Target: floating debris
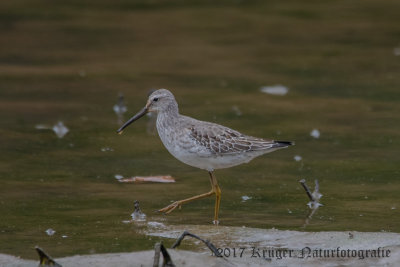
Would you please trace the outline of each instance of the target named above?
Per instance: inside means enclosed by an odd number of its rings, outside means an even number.
[[[80,70],[79,72],[79,76],[83,78],[84,76],[85,78],[87,74],[85,70]]]
[[[113,177],[118,180],[125,178],[121,175],[117,174]]]
[[[154,182],[163,183],[174,183],[175,181],[175,179],[169,175],[164,175],[166,176],[137,176],[129,178],[119,178],[115,177],[119,182],[132,183]]]
[[[119,116],[124,114],[127,110],[127,108],[124,103],[124,96],[121,92],[118,97],[118,102],[113,107],[114,112]]]
[[[400,56],[400,47],[397,47],[393,49],[393,52],[395,56]]]
[[[134,211],[131,215],[132,219],[132,221],[145,221],[146,219],[146,215],[141,211],[139,203],[136,199],[134,203],[135,209]]]
[[[397,207],[393,206],[392,205],[391,210],[396,210],[396,208]]]
[[[51,126],[43,124],[37,124],[35,127],[36,129],[41,130],[53,130],[55,133],[59,138],[63,138],[69,131],[69,129],[64,125],[62,121],[58,121],[54,126]]]
[[[320,131],[318,129],[314,129],[310,132],[310,136],[311,136],[317,139],[320,137]]]
[[[118,124],[122,124],[124,120],[123,118],[123,114],[127,111],[127,108],[124,103],[124,96],[121,92],[118,97],[117,105],[116,103],[113,107],[113,109],[116,114],[118,118]]]
[[[241,116],[242,114],[242,113],[238,106],[232,106],[232,111],[236,114],[234,115]]]
[[[114,149],[109,147],[105,147],[101,148],[101,151],[104,152],[110,152],[114,151]]]
[[[146,130],[147,134],[155,136],[157,132],[156,128],[157,114],[154,112],[148,112],[146,115],[148,119],[146,127]],[[148,90],[148,96],[149,96],[154,92],[157,90],[153,88],[153,89]]]
[[[242,198],[242,202],[244,202],[251,199],[253,198],[246,195],[241,197]]]
[[[273,95],[280,95],[282,96],[287,94],[289,90],[288,88],[282,85],[276,84],[278,85],[268,86],[264,86],[260,88],[260,90],[261,92]]]
[[[166,228],[166,225],[162,223],[158,222],[151,221],[146,224],[150,227],[157,228]]]
[[[69,132],[69,129],[64,125],[62,121],[60,121],[55,125],[53,126],[52,130],[56,133],[57,137],[62,138]]]
[[[302,157],[299,155],[295,155],[294,158],[295,162],[296,160],[297,162],[302,160]]]
[[[324,206],[320,203],[319,202],[320,198],[323,196],[320,192],[319,194],[319,185],[318,180],[315,180],[315,186],[314,191],[312,194],[311,192],[307,185],[305,181],[305,179],[303,179],[299,181],[305,190],[308,197],[309,197],[310,201],[311,202],[307,203],[307,206],[311,209],[305,220],[303,227],[306,227],[314,214],[320,206]]]
[[[55,234],[56,232],[56,231],[50,228],[45,231],[47,235],[51,236]]]
[[[149,135],[155,135],[156,133],[156,123],[157,117],[156,113],[150,112],[146,114],[149,119],[147,123],[146,130]]]
[[[52,128],[53,127],[46,125],[42,124],[38,124],[34,126],[36,127],[35,128],[39,130],[47,130]]]
[[[324,206],[320,203],[319,202],[320,198],[323,196],[319,191],[319,185],[318,180],[315,180],[315,186],[314,191],[312,194],[311,192],[306,184],[305,179],[303,179],[299,181],[302,185],[306,192],[308,196],[311,201],[308,203],[307,204],[310,208],[311,209],[316,209],[321,206]]]
[[[323,206],[322,204],[318,202],[310,201],[311,202],[307,203],[307,207],[308,205],[310,209],[316,209],[321,206]]]
[[[62,235],[62,238],[68,238],[68,236],[66,235]]]

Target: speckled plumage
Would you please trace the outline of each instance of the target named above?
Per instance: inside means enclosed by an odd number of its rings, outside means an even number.
[[[201,121],[185,116],[179,114],[178,105],[172,93],[165,89],[159,89],[150,95],[145,107],[124,124],[118,131],[120,134],[125,128],[148,112],[157,112],[157,120],[156,124],[158,133],[164,145],[171,154],[179,160],[187,164],[198,168],[207,170],[209,172],[212,191],[182,200],[177,201],[158,211],[162,212],[169,213],[183,204],[215,194],[216,197],[214,219],[214,224],[218,224],[218,217],[221,195],[221,191],[213,172],[216,169],[226,168],[249,162],[251,160],[256,157],[272,151],[292,145],[292,142],[268,140],[245,135],[237,131],[221,125],[209,122]]]
[[[160,89],[151,94],[149,99],[156,98],[160,99],[161,96],[168,95],[168,101],[164,104],[168,108],[158,109],[157,126],[157,131],[163,143],[169,152],[180,161],[192,166],[210,171],[217,169],[226,168],[248,162],[254,158],[263,154],[271,152],[277,149],[289,146],[292,143],[286,142],[268,140],[245,135],[237,131],[224,126],[209,122],[201,121],[185,116],[179,114],[178,106],[172,94],[168,90]]]

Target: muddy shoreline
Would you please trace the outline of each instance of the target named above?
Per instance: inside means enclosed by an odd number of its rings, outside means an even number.
[[[193,251],[167,248],[172,260],[176,266],[265,266],[265,264],[272,266],[297,266],[301,265],[310,266],[395,266],[400,260],[400,234],[380,232],[313,232],[285,231],[273,229],[263,229],[240,227],[216,227],[188,225],[184,226],[173,226],[149,227],[143,232],[147,235],[158,237],[176,239],[185,230],[193,233],[213,243],[224,257],[215,257],[204,244],[195,239],[187,238],[182,242],[191,242],[197,249]],[[98,254],[88,255],[78,255],[62,258],[56,258],[55,261],[63,266],[153,266],[154,250],[147,250],[138,252],[126,253]],[[21,267],[36,266],[40,261],[28,260],[5,254],[0,254],[0,266]]]

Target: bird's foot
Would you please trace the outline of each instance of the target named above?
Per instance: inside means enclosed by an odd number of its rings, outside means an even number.
[[[182,204],[182,202],[180,201],[176,201],[171,204],[159,210],[158,211],[158,212],[162,212],[166,214],[170,213],[171,212],[177,208],[178,207],[180,208]]]

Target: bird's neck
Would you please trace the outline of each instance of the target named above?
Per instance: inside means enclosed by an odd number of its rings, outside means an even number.
[[[164,128],[165,127],[176,124],[178,120],[179,116],[179,112],[178,105],[175,103],[171,103],[171,104],[161,111],[158,112],[157,119],[157,124],[161,125],[162,124]]]
[[[171,102],[162,112],[166,114],[168,116],[174,117],[178,117],[179,113],[179,109],[177,103],[175,102]]]

